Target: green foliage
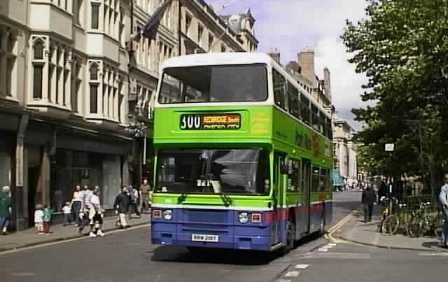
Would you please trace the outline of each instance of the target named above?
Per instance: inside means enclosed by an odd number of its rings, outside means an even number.
[[[345,31],[341,37],[348,51],[352,55],[349,61],[355,65],[357,73],[364,73],[368,79],[361,97],[369,106],[353,110],[357,120],[366,125],[356,136],[358,142],[365,144],[361,156],[369,164],[366,168],[371,172],[397,176],[404,174],[425,174],[432,166],[444,167],[448,154],[448,0],[368,0],[365,19],[356,23],[347,21]],[[396,151],[392,154],[387,154],[384,150],[384,143],[395,143]]]

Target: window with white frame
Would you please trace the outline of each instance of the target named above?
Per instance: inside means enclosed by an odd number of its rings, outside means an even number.
[[[99,30],[99,19],[100,7],[101,3],[97,2],[91,2],[91,21],[90,25],[91,29],[98,30]]]
[[[99,77],[99,66],[97,62],[93,62],[90,64],[89,71],[89,103],[89,113],[92,114],[98,114],[98,98],[100,82]]]
[[[70,13],[72,12],[72,8],[71,3],[72,0],[51,0],[52,3],[62,9]]]
[[[33,93],[32,98],[38,100],[43,98],[43,78],[44,80],[43,71],[45,63],[44,56],[45,43],[42,39],[38,38],[33,42],[32,69],[33,89]]]

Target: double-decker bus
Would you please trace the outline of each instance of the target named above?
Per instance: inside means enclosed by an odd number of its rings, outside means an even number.
[[[199,54],[177,57],[166,60],[162,66],[154,107],[154,128],[153,139],[155,152],[154,167],[154,189],[152,197],[151,239],[153,244],[271,251],[280,248],[287,250],[293,247],[296,240],[311,233],[324,231],[325,224],[331,220],[332,208],[332,197],[330,181],[332,162],[331,135],[331,117],[282,67],[265,54],[257,53],[220,53],[216,54]]]

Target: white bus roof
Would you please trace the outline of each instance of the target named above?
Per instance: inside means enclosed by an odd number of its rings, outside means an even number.
[[[273,60],[270,56],[265,53],[255,52],[229,52],[225,53],[207,53],[193,54],[174,57],[168,59],[163,62],[160,68],[161,73],[165,68],[180,67],[205,66],[208,65],[229,65],[252,64],[265,64],[270,67],[274,67],[278,71],[282,73],[287,79],[301,89],[308,99],[329,118],[331,119],[331,117],[317,101],[313,96],[300,86],[294,78],[279,64]]]
[[[192,66],[215,65],[224,65],[247,64],[252,64],[261,63],[271,65],[272,60],[267,54],[261,53],[233,52],[229,53],[207,53],[187,55],[176,57],[171,58],[164,61],[161,67],[162,69],[166,68],[177,67]]]

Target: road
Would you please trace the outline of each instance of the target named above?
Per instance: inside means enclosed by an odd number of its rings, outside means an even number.
[[[102,238],[90,238],[19,251],[12,253],[0,255],[0,276],[3,281],[60,281],[69,282],[92,281],[184,281],[188,282],[211,281],[246,281],[269,282],[281,280],[283,275],[287,274],[290,268],[302,260],[308,254],[316,251],[319,247],[329,243],[323,238],[311,238],[302,242],[296,249],[285,256],[276,255],[268,256],[259,253],[210,250],[204,253],[190,253],[186,249],[178,247],[163,247],[150,245],[148,227],[138,229],[110,234]],[[338,221],[359,205],[360,193],[335,193],[335,202],[333,224]]]

